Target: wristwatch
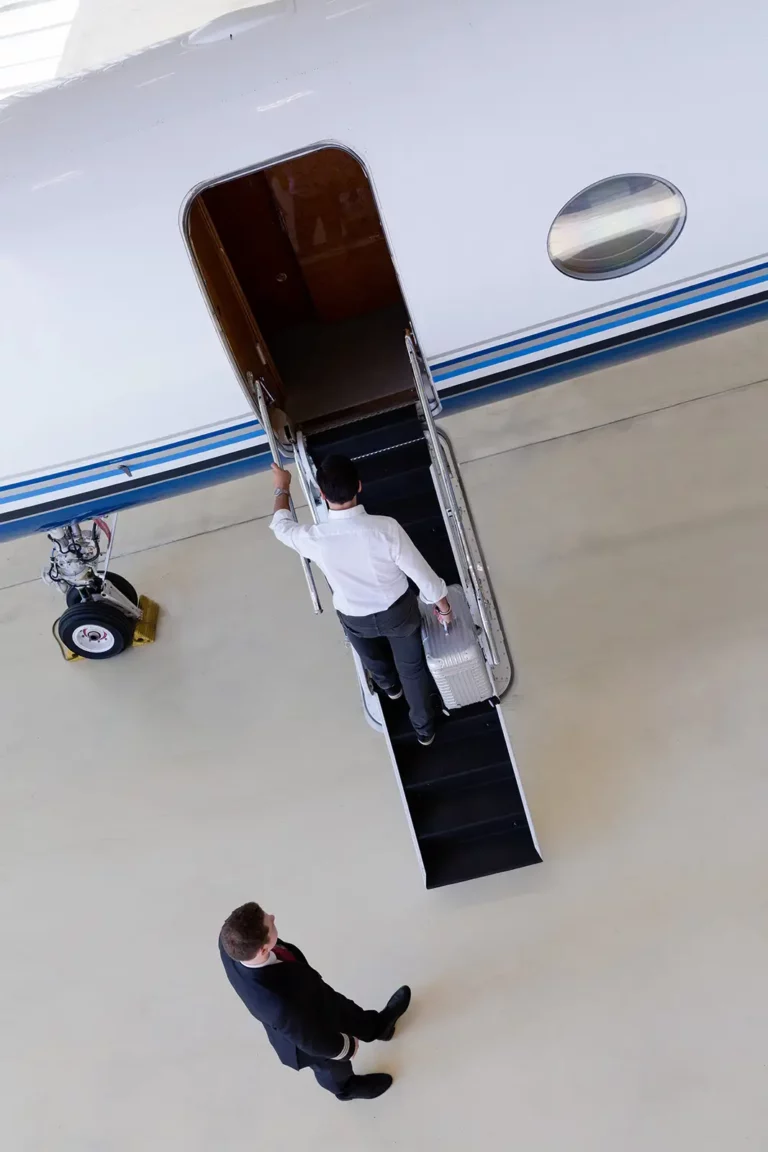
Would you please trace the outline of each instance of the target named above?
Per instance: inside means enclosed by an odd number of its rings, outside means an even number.
[[[275,488],[273,494],[274,497],[283,496],[289,496],[290,492],[289,489],[281,488]]]

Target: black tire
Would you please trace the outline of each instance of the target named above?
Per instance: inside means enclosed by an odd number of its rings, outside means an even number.
[[[139,596],[136,590],[128,580],[117,573],[111,571],[106,574],[106,578],[117,590],[128,598],[134,605],[138,606],[139,600]]]
[[[139,600],[139,596],[136,590],[129,581],[117,573],[109,572],[106,578],[113,584],[115,588],[129,599],[134,604],[138,606]],[[66,592],[66,599],[67,607],[73,607],[89,601],[83,599],[79,589],[72,587]],[[88,592],[85,597],[90,598]]]
[[[91,601],[68,608],[59,621],[58,630],[61,641],[72,653],[87,659],[101,660],[111,658],[119,654],[133,642],[135,622],[111,604],[95,601]]]

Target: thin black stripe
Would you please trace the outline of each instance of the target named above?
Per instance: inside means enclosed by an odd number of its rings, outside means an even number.
[[[751,306],[768,300],[768,289],[747,298],[722,303],[695,313],[668,319],[641,329],[615,335],[582,347],[563,351],[513,367],[503,368],[496,373],[474,378],[451,387],[437,386],[441,400],[457,397],[490,385],[514,380],[527,375],[534,376],[537,372],[559,366],[563,366],[572,361],[587,360],[591,355],[634,343],[639,343],[645,338],[690,326],[731,312],[746,311]]]
[[[0,524],[42,514],[48,511],[63,509],[92,500],[101,500],[111,495],[154,485],[245,459],[267,454],[269,448],[263,444],[255,448],[245,448],[233,453],[206,460],[193,462],[175,469],[129,480],[108,487],[76,492],[66,498],[30,505],[25,508],[0,514]]]

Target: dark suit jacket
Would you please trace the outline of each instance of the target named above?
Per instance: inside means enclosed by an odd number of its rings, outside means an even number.
[[[344,1049],[348,1034],[342,1031],[347,1009],[356,1007],[325,983],[296,946],[278,941],[296,956],[297,963],[279,963],[260,968],[249,968],[228,956],[219,942],[220,955],[230,983],[253,1016],[264,1025],[268,1037],[283,1064],[298,1069],[321,1059],[336,1059]]]

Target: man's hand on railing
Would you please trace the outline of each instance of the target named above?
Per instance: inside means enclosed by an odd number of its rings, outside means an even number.
[[[273,480],[276,488],[288,490],[290,487],[292,477],[290,472],[282,468],[276,463],[272,463],[271,466]]]

